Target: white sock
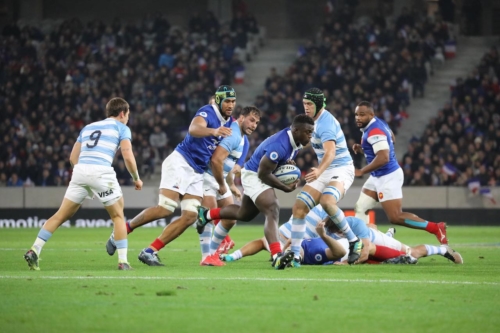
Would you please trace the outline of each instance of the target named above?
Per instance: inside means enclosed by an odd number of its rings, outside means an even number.
[[[33,247],[36,251],[38,255],[39,256],[44,245],[45,245],[46,241],[43,240],[37,237],[33,245]]]
[[[235,251],[235,252],[231,254],[231,256],[234,260],[238,260],[242,258],[243,256],[241,251],[239,250]]]
[[[127,248],[119,248],[118,250],[117,248],[118,255],[118,259],[119,263],[126,263],[128,262],[127,257]]]

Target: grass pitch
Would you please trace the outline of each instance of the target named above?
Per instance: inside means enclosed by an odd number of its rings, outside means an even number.
[[[23,255],[32,244],[39,230],[32,229],[0,229],[0,333],[43,332],[202,332],[367,332],[498,332],[500,325],[499,307],[500,303],[500,227],[451,227],[448,231],[451,246],[462,254],[465,265],[456,265],[439,256],[420,259],[417,265],[312,266],[278,271],[271,268],[267,252],[219,267],[199,267],[200,251],[196,231],[191,229],[159,253],[166,267],[148,267],[137,261],[137,254],[160,234],[161,228],[141,228],[129,236],[129,259],[135,271],[117,271],[117,257],[109,257],[104,249],[111,229],[59,229],[44,247],[40,263],[41,271],[29,271]],[[398,227],[396,237],[407,245],[437,244],[435,237],[427,233]],[[237,248],[262,235],[263,226],[239,226],[231,233]]]

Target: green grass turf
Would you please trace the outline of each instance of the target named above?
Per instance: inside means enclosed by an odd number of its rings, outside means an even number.
[[[464,257],[465,265],[456,265],[439,256],[421,259],[417,265],[318,266],[276,271],[270,267],[267,252],[220,267],[199,267],[200,256],[197,233],[193,228],[159,253],[166,267],[148,267],[137,261],[138,252],[160,234],[160,228],[137,229],[129,238],[129,259],[135,271],[117,271],[117,258],[106,255],[105,245],[110,229],[90,229],[64,228],[57,231],[42,251],[41,272],[30,271],[22,257],[36,237],[38,229],[0,229],[0,332],[144,332],[361,332],[498,332],[500,325],[499,307],[500,285],[500,228],[486,227],[449,227],[448,234],[452,245]],[[396,237],[410,246],[425,243],[438,244],[433,235],[398,227]],[[239,226],[231,233],[238,247],[262,235],[262,226]]]

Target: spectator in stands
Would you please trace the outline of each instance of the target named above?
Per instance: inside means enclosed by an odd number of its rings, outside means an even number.
[[[168,140],[165,132],[161,130],[160,126],[155,126],[154,128],[154,132],[150,134],[149,139],[149,143],[151,146],[155,151],[155,155],[161,162],[167,156],[168,152],[167,150],[168,148],[167,143],[168,145]]]
[[[16,173],[12,173],[6,184],[7,187],[22,187],[24,183],[18,176]]]

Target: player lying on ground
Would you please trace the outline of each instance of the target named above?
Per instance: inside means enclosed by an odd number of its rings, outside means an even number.
[[[372,263],[377,263],[397,258],[393,263],[416,263],[417,258],[439,254],[456,263],[463,263],[462,256],[447,246],[418,245],[414,247],[410,247],[375,229],[367,227],[362,220],[354,217],[346,217],[351,228],[366,246],[363,250],[357,263],[367,262]],[[302,263],[311,264],[322,264],[334,260],[344,261],[345,257],[340,256],[341,252],[338,248],[339,244],[344,250],[344,255],[348,250],[348,243],[319,204],[311,210],[306,217],[306,231],[304,240],[301,245],[302,259]],[[229,255],[221,255],[222,261],[231,261],[238,260],[243,257],[255,254],[263,250],[269,250],[265,237],[248,243],[240,249]],[[280,227],[280,239],[286,249],[291,233],[293,223],[289,221]],[[317,225],[327,225],[328,230],[327,234],[322,234],[324,228]]]
[[[232,171],[238,161],[245,161],[248,147],[244,153],[245,143],[249,141],[246,136],[252,134],[255,130],[260,120],[261,114],[260,110],[255,107],[245,107],[239,117],[231,126],[232,134],[222,140],[212,156],[210,166],[204,175],[204,195],[202,205],[208,208],[222,208],[234,203],[233,196],[233,192],[238,195],[239,191],[232,182]],[[220,247],[221,243],[227,236],[227,232],[221,235],[220,230],[228,230],[232,228],[236,222],[235,220],[222,220],[216,226],[212,236],[213,226],[210,222],[200,230],[200,241],[202,252],[202,260],[200,264],[206,266],[211,266],[214,257],[218,263],[219,261],[218,257],[210,256]],[[229,190],[229,186],[226,178],[232,186],[232,191]]]
[[[241,205],[230,205],[223,208],[209,209],[200,206],[198,210],[198,227],[203,227],[209,222],[216,219],[249,221],[255,218],[260,211],[266,216],[264,233],[274,260],[272,265],[277,269],[283,269],[293,258],[293,254],[289,253],[288,256],[282,257],[282,251],[278,236],[279,204],[274,189],[278,189],[288,193],[296,189],[299,180],[289,185],[284,184],[272,173],[276,168],[282,165],[291,163],[301,148],[309,143],[314,125],[313,119],[305,115],[298,115],[294,119],[291,127],[283,130],[266,139],[259,145],[250,159],[245,165],[241,172],[242,185],[244,190],[244,194]],[[222,222],[215,228],[219,238],[225,237],[232,225],[221,226]],[[212,260],[212,265],[221,266],[225,264],[215,256]],[[278,257],[283,259],[277,262]]]
[[[39,259],[42,248],[59,226],[73,216],[86,198],[97,197],[105,207],[114,224],[115,245],[118,250],[118,270],[128,270],[132,269],[127,260],[127,231],[124,218],[124,202],[121,188],[117,180],[115,172],[111,165],[116,151],[120,148],[126,167],[133,179],[136,190],[141,190],[143,184],[139,177],[131,142],[131,131],[126,125],[130,115],[129,104],[122,98],[113,98],[106,105],[106,119],[89,124],[82,129],[73,147],[70,157],[70,162],[73,167],[73,174],[62,203],[58,211],[50,218],[46,222],[41,229],[32,247],[24,256],[31,270],[39,270]]]
[[[391,223],[416,229],[425,230],[435,235],[441,244],[448,244],[446,233],[446,224],[442,222],[437,223],[424,220],[414,214],[402,211],[402,188],[404,180],[404,174],[396,158],[394,148],[394,136],[386,123],[375,116],[371,102],[360,102],[355,110],[355,120],[357,125],[363,133],[361,144],[354,144],[352,148],[355,153],[363,153],[368,164],[360,170],[354,172],[359,177],[370,172],[370,176],[363,186],[362,191],[355,207],[356,216],[368,223],[368,213],[379,201]]]
[[[319,203],[339,227],[346,236],[350,244],[348,261],[353,264],[360,256],[362,244],[347,224],[344,213],[337,205],[354,181],[354,170],[353,161],[349,152],[344,134],[338,121],[325,107],[325,98],[323,92],[317,88],[311,88],[304,93],[303,103],[306,114],[314,119],[314,130],[311,141],[312,146],[318,158],[318,167],[312,169],[305,177],[307,183],[297,197],[292,211],[293,215],[292,223],[293,227],[291,251],[295,253],[295,259],[292,263],[292,267],[300,267],[298,254],[306,227],[305,218],[308,212]]]
[[[378,262],[415,264],[419,258],[434,255],[439,255],[443,256],[456,264],[462,264],[463,260],[460,254],[446,245],[435,246],[424,244],[411,247],[393,238],[395,231],[389,232],[385,234],[377,230],[373,224],[369,229],[366,224],[361,219],[354,217],[349,217],[348,220],[353,230],[357,230],[358,234],[365,234],[367,229],[369,234],[370,250],[368,251],[370,258],[361,257],[359,263],[363,262],[369,259]],[[328,235],[335,239],[340,239],[344,237],[336,225],[329,218],[325,218],[323,221],[328,232]]]
[[[191,123],[186,137],[164,161],[162,165],[159,200],[156,206],[147,208],[127,223],[127,232],[131,232],[136,228],[155,220],[169,216],[176,210],[180,199],[181,217],[167,225],[160,236],[151,243],[149,247],[142,250],[139,255],[139,261],[150,266],[163,266],[157,254],[164,246],[174,240],[196,221],[197,213],[197,208],[201,203],[203,196],[203,175],[207,168],[211,157],[222,138],[231,135],[230,127],[232,122],[231,115],[236,103],[236,95],[234,89],[229,86],[220,86],[215,93],[215,105],[205,105],[197,111]],[[112,234],[106,245],[108,254],[113,255],[116,248]]]

